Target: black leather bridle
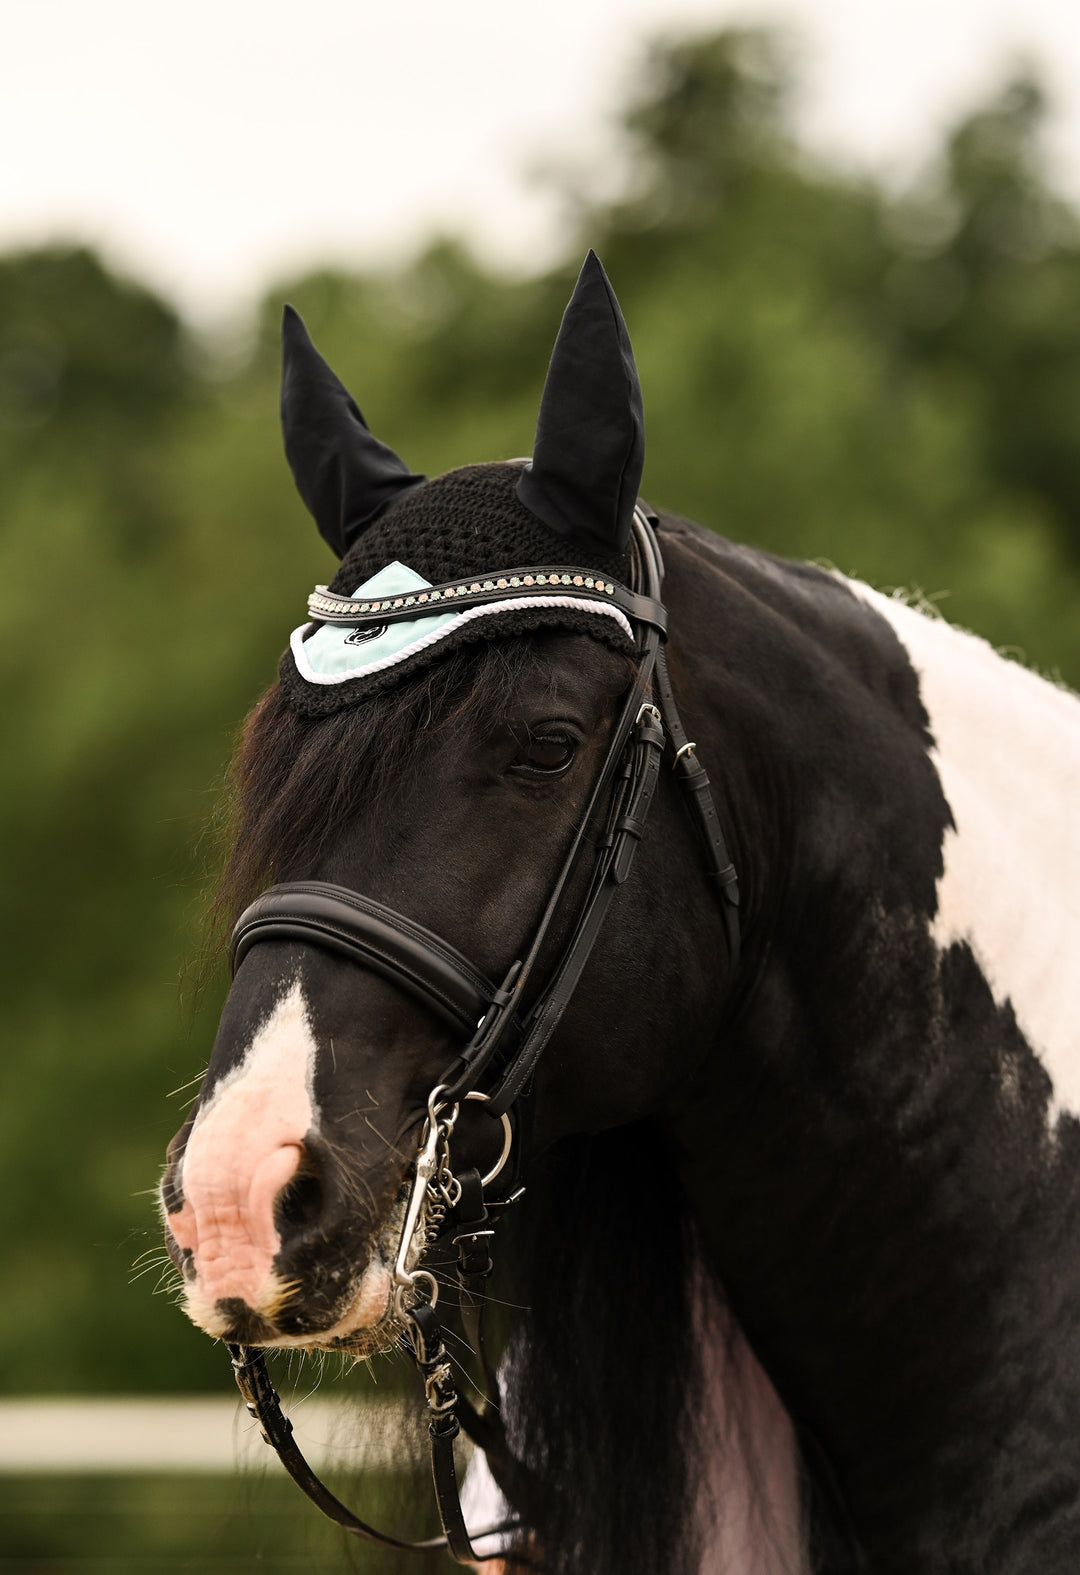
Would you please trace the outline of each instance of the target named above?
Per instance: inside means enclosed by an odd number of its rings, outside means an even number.
[[[616,891],[628,876],[670,743],[675,770],[701,834],[706,874],[718,892],[732,975],[739,962],[738,883],[718,820],[707,777],[678,715],[663,653],[668,619],[661,600],[663,566],[652,522],[639,507],[635,515],[630,589],[580,568],[509,569],[431,588],[424,601],[477,606],[543,596],[570,588],[573,597],[619,607],[636,631],[636,670],[587,804],[527,951],[495,986],[449,943],[412,919],[346,888],[318,881],[274,885],[242,914],[232,934],[233,972],[253,945],[266,940],[297,940],[331,950],[379,973],[419,999],[466,1041],[431,1094],[395,1267],[394,1312],[426,1385],[434,1486],[445,1535],[414,1544],[385,1536],[352,1515],[313,1474],[296,1445],[259,1349],[229,1346],[243,1398],[294,1480],[330,1518],[358,1536],[400,1549],[447,1549],[460,1563],[478,1561],[459,1503],[453,1444],[461,1428],[491,1453],[513,1465],[497,1415],[497,1386],[484,1358],[480,1322],[484,1283],[490,1271],[491,1209],[513,1200],[484,1197],[502,1164],[487,1178],[470,1170],[455,1178],[450,1165],[450,1141],[462,1100],[479,1098],[510,1134],[511,1121],[578,983]],[[461,1322],[485,1369],[490,1409],[480,1414],[457,1395],[436,1312],[437,1282],[416,1261],[435,1235],[457,1244]],[[393,598],[368,605],[318,589],[308,605],[317,620],[362,627],[418,617],[414,599]],[[559,955],[537,988],[538,962],[560,927],[567,933]],[[586,890],[568,912],[578,874],[592,849],[594,856]],[[519,1528],[516,1521],[475,1535]]]

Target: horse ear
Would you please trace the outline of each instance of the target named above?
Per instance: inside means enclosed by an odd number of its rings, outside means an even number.
[[[354,400],[315,348],[298,312],[286,305],[283,316],[281,411],[286,456],[299,492],[325,540],[341,558],[362,532],[403,492],[427,479],[412,472],[392,450],[373,436]]]
[[[612,287],[595,253],[590,250],[562,320],[541,398],[533,457],[516,486],[519,499],[551,529],[588,547],[622,551],[627,547],[644,461],[644,437],[641,390],[627,329]]]

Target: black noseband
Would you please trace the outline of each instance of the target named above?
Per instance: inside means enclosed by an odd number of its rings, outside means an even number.
[[[414,995],[454,1029],[471,1035],[496,996],[497,988],[445,939],[420,924],[350,889],[322,882],[277,884],[245,909],[232,934],[229,957],[233,974],[254,944],[269,940],[299,940],[331,950],[384,976]]]

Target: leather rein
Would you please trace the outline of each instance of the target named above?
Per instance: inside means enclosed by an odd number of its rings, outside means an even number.
[[[278,884],[256,899],[238,919],[231,941],[231,969],[260,941],[286,939],[320,946],[375,971],[417,998],[466,1040],[430,1095],[395,1262],[391,1312],[425,1384],[433,1481],[444,1535],[413,1543],[382,1534],[353,1515],[315,1475],[296,1444],[259,1348],[229,1344],[236,1380],[249,1410],[293,1479],[328,1517],[354,1535],[392,1548],[428,1551],[444,1548],[461,1564],[502,1555],[477,1553],[472,1539],[522,1529],[518,1519],[469,1534],[461,1507],[453,1443],[462,1428],[508,1476],[525,1474],[509,1449],[499,1416],[499,1389],[484,1352],[481,1324],[484,1285],[492,1270],[489,1246],[497,1214],[519,1197],[520,1140],[510,1188],[494,1189],[514,1144],[523,1096],[581,977],[615,893],[630,871],[670,742],[674,769],[699,830],[706,874],[719,898],[732,974],[739,963],[738,882],[724,841],[706,774],[680,722],[664,656],[667,616],[660,598],[664,570],[652,522],[639,507],[635,515],[630,589],[580,569],[513,570],[432,589],[441,597],[460,596],[467,605],[493,604],[572,585],[574,596],[616,604],[635,628],[637,667],[584,812],[528,948],[496,986],[442,937],[396,911],[343,887],[317,881]],[[457,1392],[437,1313],[438,1283],[419,1263],[427,1245],[450,1240],[457,1247],[458,1306],[464,1331],[483,1368],[486,1406],[480,1412]],[[463,1101],[479,1101],[503,1129],[503,1152],[489,1175],[451,1169],[451,1140]],[[363,627],[418,615],[391,601],[361,605],[318,589],[308,604],[315,620]],[[536,992],[529,990],[546,943],[564,917],[569,930],[560,954]],[[591,849],[596,852],[585,894],[568,914],[573,880]]]

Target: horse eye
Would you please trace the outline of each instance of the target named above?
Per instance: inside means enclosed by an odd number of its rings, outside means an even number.
[[[531,736],[515,763],[516,768],[533,774],[556,775],[568,769],[575,756],[577,746],[574,740],[562,734],[545,734]]]

